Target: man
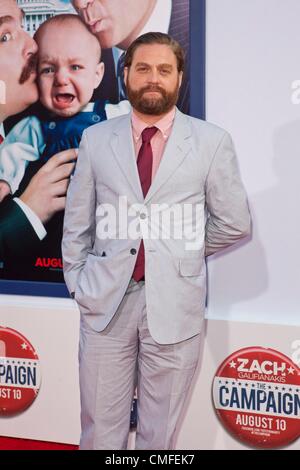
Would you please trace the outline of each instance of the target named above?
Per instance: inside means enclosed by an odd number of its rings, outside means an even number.
[[[168,33],[181,44],[185,52],[186,58],[186,71],[180,91],[177,107],[184,112],[188,112],[189,106],[189,0],[135,0],[72,0],[74,7],[100,41],[101,46],[105,49],[114,48],[115,70],[110,65],[108,52],[104,58],[106,71],[106,79],[110,78],[110,90],[106,87],[106,93],[112,93],[112,76],[116,75],[118,83],[118,99],[124,99],[125,93],[123,86],[123,74],[122,58],[130,43],[140,35],[153,30]],[[107,94],[104,98],[114,99],[116,97]],[[102,93],[105,89],[103,83]]]
[[[55,213],[63,209],[65,204],[65,195],[69,180],[69,176],[75,166],[72,162],[76,156],[74,149],[56,154],[32,179],[20,197],[14,199],[7,197],[0,205],[0,260],[4,262],[9,259],[11,264],[14,256],[17,265],[20,257],[33,250],[46,235],[44,224],[48,222]],[[5,90],[5,100],[0,105],[0,145],[4,137],[3,121],[12,115],[22,111],[38,99],[37,87],[35,81],[35,61],[34,57],[37,50],[36,44],[22,28],[22,12],[14,0],[1,0],[0,5],[0,80]]]
[[[126,449],[129,426],[130,406],[136,383],[138,394],[138,418],[136,444],[137,449],[172,449],[175,430],[199,358],[200,334],[205,305],[205,257],[231,245],[249,233],[250,218],[245,194],[240,178],[230,136],[220,128],[183,114],[175,107],[183,72],[183,51],[176,41],[163,33],[148,33],[135,40],[128,49],[125,60],[125,79],[128,96],[133,108],[132,114],[90,127],[84,134],[74,177],[68,190],[63,241],[63,252],[65,280],[81,311],[80,374],[82,417],[81,449]]]

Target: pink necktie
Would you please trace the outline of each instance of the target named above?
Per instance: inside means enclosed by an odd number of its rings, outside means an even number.
[[[137,161],[138,170],[142,189],[144,197],[145,197],[151,185],[152,171],[153,155],[151,145],[151,140],[154,135],[158,130],[155,126],[150,128],[145,128],[142,134],[142,145],[139,151]],[[133,279],[138,282],[144,278],[145,272],[145,259],[144,244],[142,239],[140,246],[137,257],[136,262],[133,273]]]
[[[3,136],[0,134],[0,146],[4,140]]]

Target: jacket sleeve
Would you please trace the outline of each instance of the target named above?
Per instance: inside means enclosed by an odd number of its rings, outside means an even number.
[[[225,132],[218,146],[210,166],[206,182],[206,200],[207,216],[205,240],[205,252],[206,256],[213,254],[233,244],[250,233],[250,217],[246,194],[240,177],[237,160],[231,138],[229,134]]]
[[[79,149],[75,172],[71,180],[67,194],[64,222],[62,245],[63,265],[65,281],[72,296],[75,290],[80,272],[86,261],[87,255],[94,242],[95,230],[96,192],[95,185],[90,158],[86,131],[84,131]]]

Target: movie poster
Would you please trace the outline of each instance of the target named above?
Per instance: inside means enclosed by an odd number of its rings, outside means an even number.
[[[149,31],[160,31],[168,33],[180,42],[186,53],[186,70],[177,106],[185,113],[189,113],[190,95],[189,70],[190,16],[190,0],[93,0],[87,9],[79,11],[84,2],[77,0],[16,0],[23,13],[23,29],[38,42],[38,58],[50,57],[50,62],[37,69],[37,81],[39,85],[39,100],[20,114],[11,116],[2,123],[5,137],[0,146],[0,216],[5,224],[5,210],[1,210],[10,198],[10,204],[16,203],[32,182],[35,175],[58,152],[70,148],[78,148],[83,130],[87,127],[103,120],[126,113],[130,110],[122,77],[122,62],[127,46],[136,36]],[[39,233],[35,243],[28,248],[23,248],[24,239],[17,240],[14,249],[7,248],[4,242],[0,244],[0,280],[64,283],[62,265],[61,244],[64,210],[58,210],[43,226],[44,232],[36,221],[20,206],[28,219],[28,235],[33,236],[32,229]],[[66,63],[75,73],[81,66],[80,60],[99,63],[97,49],[81,30],[80,24],[74,24],[70,28],[62,21],[58,21],[49,28],[40,29],[42,25],[57,15],[78,14],[83,18],[93,36],[101,43],[101,59],[105,68],[103,77],[98,76],[78,83],[72,81],[66,72]],[[54,73],[62,91],[53,97],[47,81]],[[17,219],[11,223],[11,236],[18,239]]]

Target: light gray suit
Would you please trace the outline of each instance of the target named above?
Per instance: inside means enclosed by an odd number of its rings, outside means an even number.
[[[141,238],[119,237],[121,230],[117,225],[117,239],[103,239],[104,204],[111,204],[119,215],[119,196],[126,196],[128,206],[140,204],[137,211],[145,248],[145,297],[147,326],[153,341],[159,345],[174,345],[193,338],[200,333],[205,310],[206,282],[205,255],[209,255],[231,245],[249,233],[250,220],[246,196],[239,174],[236,158],[231,139],[227,132],[209,123],[187,116],[176,110],[175,121],[158,170],[144,201],[138,173],[133,143],[130,114],[106,121],[89,128],[84,132],[75,173],[68,190],[62,246],[65,278],[69,291],[75,295],[85,326],[94,335],[105,333],[117,319],[113,318],[122,303],[132,275]],[[172,236],[146,238],[147,227],[165,234],[168,220],[174,220],[176,228],[184,226],[183,237]],[[197,236],[197,246],[192,249],[190,236],[193,231]],[[190,207],[197,208],[196,217],[190,217]],[[130,224],[135,218],[130,214],[126,220]],[[168,216],[173,209],[173,218]]]

